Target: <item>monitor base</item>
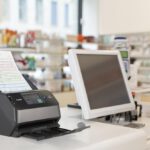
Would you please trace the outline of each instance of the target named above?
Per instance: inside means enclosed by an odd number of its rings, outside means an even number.
[[[116,116],[118,117],[114,116],[116,117],[112,116],[114,117],[109,116],[109,120],[108,117],[104,117],[100,118],[92,119],[92,121],[104,123],[109,124],[122,126],[126,127],[139,129],[145,127],[145,124],[141,123],[136,123],[135,121],[129,120],[125,120],[125,118],[124,117],[120,117]]]
[[[131,121],[131,123],[124,125],[126,127],[139,129],[145,127],[145,124],[139,123],[132,123]]]
[[[81,106],[77,103],[73,103],[75,104],[68,104],[67,107],[78,109],[81,109]]]

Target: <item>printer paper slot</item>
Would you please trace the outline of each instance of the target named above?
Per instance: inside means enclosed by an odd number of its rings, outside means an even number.
[[[50,129],[44,130],[33,132],[27,133],[22,136],[26,137],[38,140],[38,141],[41,140],[42,140],[55,137],[62,136],[67,134],[72,133],[70,130],[59,128],[54,128]]]

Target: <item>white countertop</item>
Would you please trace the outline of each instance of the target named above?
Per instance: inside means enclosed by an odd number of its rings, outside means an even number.
[[[20,137],[22,138],[14,138],[10,137],[0,136],[0,145],[1,149],[8,150],[41,150],[95,150],[99,150],[97,149],[104,150],[144,150],[146,147],[146,137],[142,129],[134,129],[118,126],[105,124],[96,122],[86,121],[82,120],[81,117],[81,113],[79,110],[68,108],[62,108],[61,111],[62,117],[60,121],[61,127],[69,129],[73,129],[77,128],[77,124],[80,122],[84,122],[86,124],[91,126],[91,127],[82,131],[81,132],[54,138],[40,141],[38,141],[31,139]]]

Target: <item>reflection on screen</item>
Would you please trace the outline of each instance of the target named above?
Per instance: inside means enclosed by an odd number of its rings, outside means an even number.
[[[91,110],[92,109],[97,109],[107,107],[124,104],[130,103],[130,102],[127,90],[124,81],[117,56],[115,55],[99,55],[91,54],[93,55],[83,54],[78,54],[77,56],[78,58],[81,71],[84,83],[88,98]]]

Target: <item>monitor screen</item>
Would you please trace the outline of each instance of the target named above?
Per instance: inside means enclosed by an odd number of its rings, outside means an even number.
[[[84,119],[89,119],[120,113],[130,111],[135,109],[135,105],[131,94],[130,88],[128,87],[127,74],[126,75],[120,52],[119,51],[111,50],[104,51],[100,50],[95,51],[83,50],[70,50],[69,53],[68,61],[70,68],[73,81],[78,102],[81,106]]]
[[[84,83],[90,106],[91,109],[95,109],[107,107],[112,106],[125,104],[130,102],[129,99],[127,89],[126,89],[119,63],[116,55],[110,55],[112,56],[106,55],[93,55],[79,54],[77,55]]]

